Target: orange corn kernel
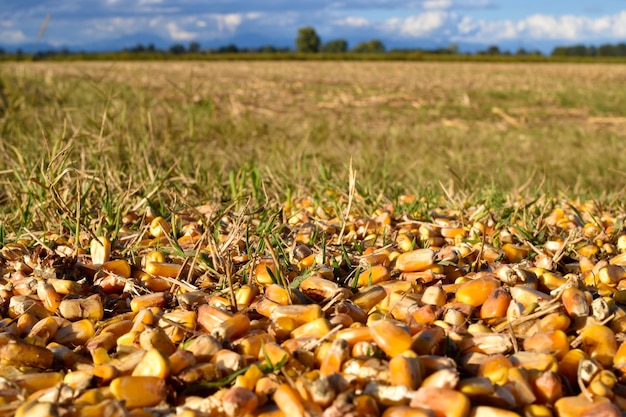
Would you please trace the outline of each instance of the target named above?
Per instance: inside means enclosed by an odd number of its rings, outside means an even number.
[[[507,310],[512,299],[510,294],[503,288],[497,288],[492,292],[490,293],[485,301],[482,305],[480,311],[480,318],[484,319],[501,318],[506,317]]]
[[[446,388],[427,387],[423,387],[417,390],[411,401],[411,406],[433,410],[436,416],[455,417],[469,417],[471,406],[469,399],[461,392]]]
[[[391,321],[386,319],[381,319],[370,324],[369,329],[373,340],[388,356],[392,358],[410,349],[413,342],[411,336],[408,332]]]
[[[320,367],[320,373],[323,375],[329,375],[333,373],[338,373],[341,371],[341,367],[344,361],[348,359],[349,355],[349,346],[345,339],[335,339],[332,343],[328,351],[322,359]]]
[[[595,359],[605,367],[610,367],[613,363],[613,359],[616,355],[617,351],[617,343],[614,331],[605,326],[599,325],[593,325],[584,329],[581,334],[584,351],[589,354],[592,359]]]
[[[148,407],[155,406],[167,398],[167,388],[164,379],[151,376],[122,376],[113,380],[110,385],[111,391],[115,398],[121,401],[125,401],[125,406],[130,409],[144,407]]]
[[[435,255],[434,251],[430,249],[418,249],[403,253],[397,257],[395,266],[398,271],[405,272],[423,271],[434,265],[435,261],[434,257]]]
[[[412,390],[416,390],[421,385],[423,377],[422,376],[422,366],[417,356],[413,357],[403,355],[399,355],[392,358],[389,362],[390,379],[391,385],[398,386],[405,386]]]
[[[320,306],[316,304],[311,304],[309,305],[298,305],[276,306],[272,311],[270,317],[273,321],[280,317],[287,317],[293,319],[299,326],[306,323],[323,317],[323,313]]]
[[[357,287],[371,286],[390,279],[390,272],[386,266],[380,265],[376,265],[361,273],[360,274],[357,279]]]
[[[464,283],[457,288],[455,295],[457,301],[476,307],[481,306],[488,298],[490,294],[500,287],[500,281],[490,276],[483,276]]]
[[[569,341],[566,334],[560,330],[554,330],[556,331],[544,332],[538,332],[523,341],[524,350],[543,353],[553,353],[560,361],[570,349]]]
[[[127,278],[131,277],[131,269],[130,265],[126,260],[122,259],[117,259],[119,260],[114,260],[108,261],[104,263],[100,266],[99,270],[104,271]]]

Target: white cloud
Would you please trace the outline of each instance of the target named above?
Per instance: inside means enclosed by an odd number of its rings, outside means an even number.
[[[453,13],[449,13],[445,11],[437,10],[429,11],[402,19],[398,18],[393,18],[386,21],[384,25],[385,29],[390,32],[395,32],[405,36],[414,37],[424,37],[432,34],[443,27],[450,20],[457,16]]]
[[[452,1],[450,0],[427,0],[423,3],[422,7],[427,10],[438,9],[447,9],[451,7],[452,5]]]
[[[219,32],[226,32],[231,33],[235,32],[237,28],[241,23],[243,19],[241,14],[226,14],[222,15],[212,15],[216,21]]]
[[[462,18],[458,23],[456,40],[494,43],[501,40],[506,40],[519,38],[537,40],[564,40],[572,42],[592,41],[594,39],[618,38],[626,36],[626,10],[614,15],[604,16],[596,18],[572,15],[555,16],[543,14],[535,14],[517,21],[506,20],[494,21],[476,20],[469,17]]]
[[[370,26],[370,23],[368,19],[361,17],[357,17],[350,16],[334,20],[333,23],[338,26],[345,26],[353,28],[360,28]]]
[[[171,39],[179,41],[187,41],[195,39],[197,35],[196,33],[190,32],[179,28],[177,24],[173,22],[169,22],[166,26],[168,32]]]
[[[26,39],[26,37],[22,31],[18,30],[6,30],[0,32],[0,37],[4,42],[9,43],[15,43],[24,42]]]

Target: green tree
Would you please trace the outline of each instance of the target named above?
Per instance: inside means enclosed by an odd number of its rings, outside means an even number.
[[[342,53],[347,52],[348,48],[348,44],[346,40],[342,39],[338,39],[327,42],[322,48],[322,52],[331,53]]]
[[[192,53],[196,53],[200,52],[201,46],[200,48],[200,43],[196,41],[191,41],[193,42],[190,42],[188,47],[188,51]]]
[[[173,44],[169,49],[169,50],[172,54],[177,55],[182,54],[186,52],[185,47],[184,45],[180,44]]]
[[[380,40],[374,39],[369,41],[360,43],[354,47],[352,51],[358,53],[385,53],[386,49],[383,43]]]
[[[303,53],[316,53],[320,51],[321,41],[314,28],[309,26],[298,29],[298,35],[296,39],[296,51]]]

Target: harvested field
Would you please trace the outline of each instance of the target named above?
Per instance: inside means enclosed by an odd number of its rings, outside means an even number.
[[[387,416],[617,416],[626,410],[626,320],[626,244],[623,149],[626,69],[623,65],[544,64],[275,62],[113,63],[15,63],[0,67],[0,415],[32,416]]]

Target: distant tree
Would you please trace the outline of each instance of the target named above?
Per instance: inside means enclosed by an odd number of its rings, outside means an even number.
[[[148,52],[155,52],[156,50],[155,45],[152,43],[151,43],[147,45],[146,50]]]
[[[489,46],[486,52],[489,55],[499,55],[502,53],[497,45],[492,45],[490,46]]]
[[[527,50],[525,48],[521,47],[515,52],[515,55],[520,56],[525,56],[529,54]]]
[[[337,39],[328,42],[322,46],[321,52],[332,53],[342,53],[347,52],[348,48],[348,44],[346,40],[342,39]]]
[[[192,41],[191,43],[190,41],[188,48],[188,52],[193,53],[199,53],[201,49],[200,43],[196,41]]]
[[[140,43],[134,47],[129,50],[131,52],[136,53],[140,53],[145,51],[145,47]]]
[[[355,46],[351,51],[358,53],[384,53],[386,49],[383,43],[380,40],[374,39],[369,41],[360,43]]]
[[[259,52],[264,53],[273,53],[277,52],[277,50],[274,46],[270,45],[263,46],[265,47],[260,48]]]
[[[454,43],[450,43],[447,47],[446,49],[447,49],[449,53],[455,55],[459,53],[459,47],[458,45]]]
[[[173,44],[169,49],[170,53],[177,55],[182,54],[186,52],[185,46],[181,44]]]
[[[2,48],[0,48],[0,55],[4,55],[5,54],[5,50]]]
[[[296,39],[296,51],[302,53],[316,53],[320,51],[321,41],[314,28],[309,26],[303,27],[298,30],[298,35]]]
[[[230,45],[223,46],[218,48],[216,52],[219,53],[236,53],[240,52],[239,48],[234,44],[228,44]]]
[[[617,56],[618,51],[615,45],[609,44],[603,44],[598,47],[597,51],[597,55],[600,56]]]

